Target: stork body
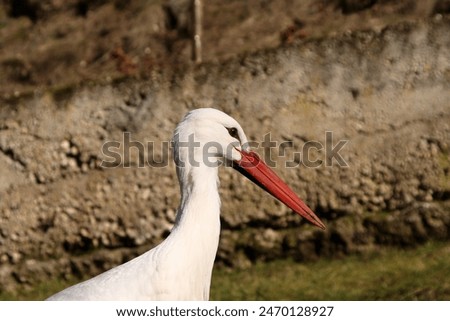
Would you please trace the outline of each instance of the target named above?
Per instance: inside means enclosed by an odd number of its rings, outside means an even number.
[[[246,151],[247,139],[240,125],[231,117],[217,110],[206,108],[189,112],[175,130],[174,141],[174,153],[181,194],[181,202],[178,210],[175,224],[170,234],[161,244],[138,257],[88,280],[68,288],[52,296],[47,300],[208,300],[213,265],[218,246],[220,230],[220,199],[218,191],[218,162],[222,159],[233,162],[241,172],[277,198],[319,227],[324,228],[323,223],[294,195],[292,191],[286,191],[287,186],[272,172],[263,166],[267,166],[254,153]],[[182,144],[189,141],[196,142],[195,146]]]

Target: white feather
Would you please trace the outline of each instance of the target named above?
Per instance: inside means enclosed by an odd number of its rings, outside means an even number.
[[[218,246],[220,230],[220,200],[218,190],[218,168],[205,165],[203,149],[204,145],[210,142],[215,142],[222,147],[222,154],[217,153],[217,160],[224,156],[233,160],[240,160],[240,154],[233,149],[226,148],[231,144],[238,144],[240,149],[247,143],[247,139],[240,125],[231,117],[217,110],[206,108],[195,110],[187,114],[175,131],[174,140],[175,146],[174,150],[181,193],[181,203],[177,213],[176,221],[170,235],[158,246],[128,262],[103,273],[93,278],[68,288],[52,296],[47,300],[208,300],[213,266]],[[180,147],[180,142],[187,142],[190,135],[194,135],[200,146],[194,149]],[[239,141],[229,135],[226,128],[235,127],[239,134]],[[194,160],[198,165],[191,164],[190,159]]]

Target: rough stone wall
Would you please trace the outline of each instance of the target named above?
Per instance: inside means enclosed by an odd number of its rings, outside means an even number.
[[[342,37],[308,41],[292,46],[236,58],[221,64],[206,64],[179,72],[155,72],[151,80],[143,82],[129,80],[113,84],[95,85],[38,93],[33,97],[0,102],[0,288],[9,290],[55,277],[92,275],[118,264],[158,244],[170,232],[179,198],[175,170],[170,159],[165,167],[138,167],[139,159],[134,148],[126,168],[101,168],[102,146],[107,141],[123,142],[123,132],[129,132],[133,141],[156,142],[154,149],[157,155],[161,155],[161,142],[170,140],[175,125],[188,110],[198,107],[216,107],[230,114],[240,122],[250,139],[260,142],[268,132],[276,142],[289,141],[285,157],[271,157],[279,163],[276,170],[328,225],[325,232],[310,226],[237,173],[227,168],[221,169],[222,233],[217,263],[236,265],[288,256],[303,260],[324,256],[337,256],[370,250],[382,245],[408,246],[431,239],[449,240],[450,232],[450,161],[449,156],[450,120],[450,21],[443,18],[426,23],[403,24],[388,28],[379,33],[369,31],[348,34]],[[349,140],[340,153],[349,166],[329,166],[285,168],[283,164],[309,140],[325,144],[326,131],[332,132],[334,146],[340,140]],[[323,149],[312,155],[324,161],[325,154]]]

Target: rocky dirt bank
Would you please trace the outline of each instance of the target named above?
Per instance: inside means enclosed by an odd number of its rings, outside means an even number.
[[[277,170],[326,223],[329,229],[321,231],[303,223],[299,218],[229,168],[221,169],[222,234],[217,263],[244,266],[255,260],[266,260],[289,256],[302,260],[375,250],[379,245],[410,246],[431,239],[448,240],[450,235],[450,139],[450,20],[440,16],[425,22],[403,23],[377,31],[348,32],[344,35],[318,40],[308,40],[285,47],[234,58],[222,63],[209,63],[176,71],[154,70],[148,80],[125,80],[103,84],[95,83],[36,92],[32,96],[2,100],[0,110],[0,263],[1,289],[8,290],[29,286],[49,278],[92,275],[126,260],[154,246],[169,233],[178,203],[178,188],[174,166],[169,158],[166,166],[149,165],[139,168],[139,161],[160,160],[166,153],[161,142],[169,142],[176,124],[187,111],[196,107],[216,107],[236,117],[252,140],[261,142],[268,132],[276,143],[285,142],[285,156],[271,155],[277,162]],[[133,151],[123,167],[105,168],[101,166],[102,160],[110,160],[102,152],[103,143],[110,141],[124,142],[124,132],[129,132],[132,141],[153,142],[154,159],[148,148],[142,160]],[[294,156],[309,140],[322,145],[312,153],[317,166],[303,166]],[[327,144],[337,145],[342,140],[348,141],[339,153],[348,166],[340,166],[335,160],[327,166]],[[334,142],[326,141],[326,132],[332,132]]]

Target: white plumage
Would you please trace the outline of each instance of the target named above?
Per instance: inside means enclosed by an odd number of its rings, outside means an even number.
[[[206,108],[190,111],[176,128],[174,138],[174,153],[181,194],[181,203],[178,210],[175,224],[170,234],[161,244],[138,257],[88,280],[68,288],[52,296],[47,300],[208,300],[213,265],[218,246],[220,230],[220,199],[218,191],[218,167],[211,164],[215,161],[225,160],[233,163],[236,168],[284,203],[319,227],[324,228],[323,223],[293,194],[255,154],[246,150],[247,139],[241,127],[234,119],[222,112],[214,109]],[[189,137],[200,145],[193,148],[181,144],[190,141]],[[205,158],[205,146],[210,157]]]

